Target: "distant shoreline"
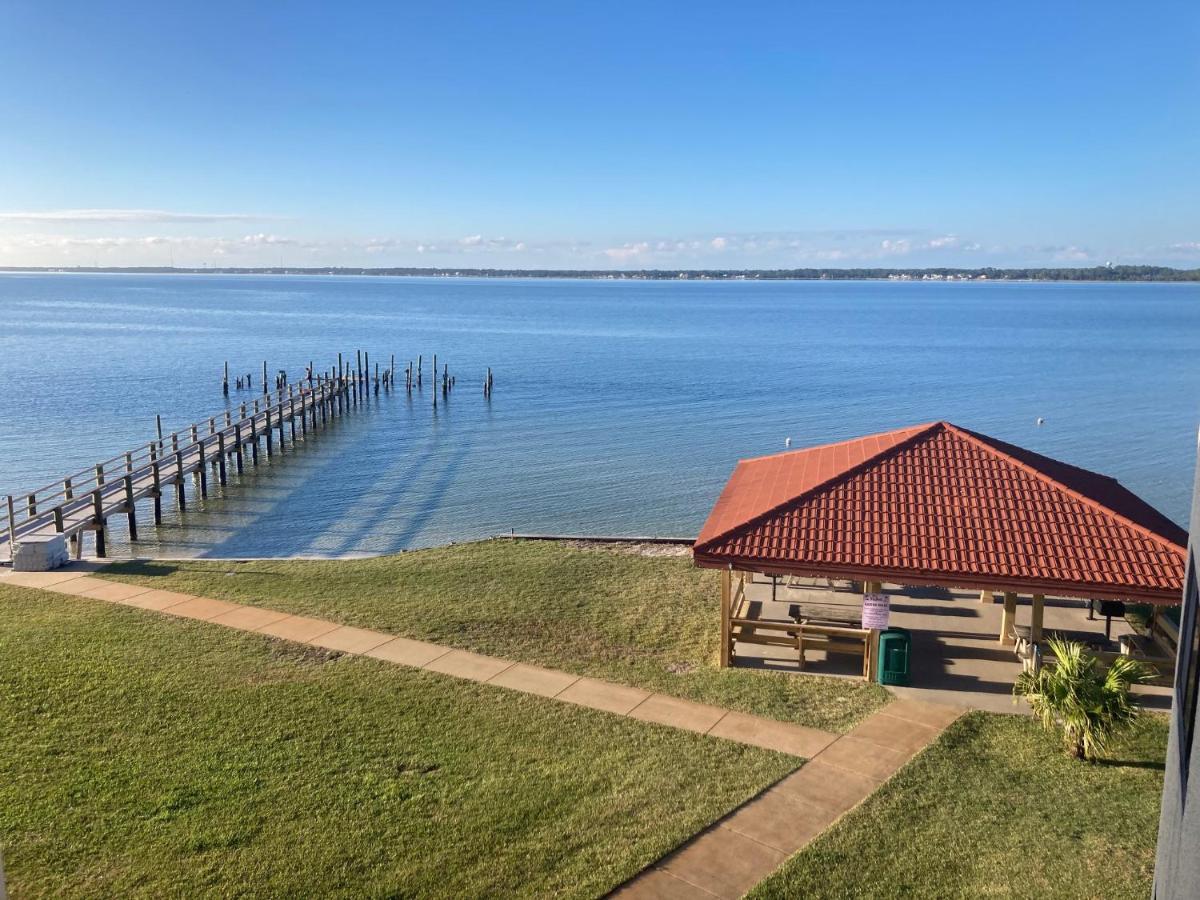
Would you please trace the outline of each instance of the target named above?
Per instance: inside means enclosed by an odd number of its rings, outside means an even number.
[[[0,274],[115,274],[266,275],[465,278],[689,281],[846,281],[855,280],[946,282],[1162,282],[1175,283],[1200,282],[1200,269],[1179,269],[1157,266],[1103,266],[1083,268],[988,268],[966,269],[944,268],[893,269],[877,268],[835,269],[708,270],[531,270],[449,268],[269,267],[21,267],[0,267]]]

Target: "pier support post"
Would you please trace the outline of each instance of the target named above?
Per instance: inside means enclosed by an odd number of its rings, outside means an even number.
[[[285,418],[282,389],[279,396],[278,414],[279,448],[282,454],[285,444]]]
[[[186,500],[184,483],[183,462],[183,456],[182,451],[177,450],[175,454],[175,464],[176,468],[175,479],[175,484],[178,508],[182,511],[186,508]]]
[[[200,494],[202,499],[207,499],[208,494],[207,485],[208,480],[205,447],[203,442],[197,443],[198,451],[197,473],[199,477],[199,484]]]
[[[136,542],[138,538],[136,515],[136,508],[134,500],[132,476],[127,474],[124,478],[125,500],[129,537],[131,542]]]
[[[218,434],[218,464],[219,484],[224,487],[227,483],[227,458],[224,434],[223,431]]]
[[[271,412],[269,402],[265,410],[265,418],[264,429],[266,452],[268,459],[273,455],[273,443],[271,417]]]
[[[234,452],[236,464],[236,470],[239,475],[243,474],[244,467],[243,448],[243,443],[241,425],[240,420],[235,426],[235,448]]]
[[[103,513],[101,491],[98,486],[92,493],[93,507],[93,519],[95,531],[95,553],[97,557],[102,558],[106,557],[106,550],[105,537],[106,523]]]
[[[153,485],[153,512],[155,526],[160,525],[162,520],[160,466],[158,454],[158,447],[155,441],[149,444],[150,454],[150,463],[152,471]]]

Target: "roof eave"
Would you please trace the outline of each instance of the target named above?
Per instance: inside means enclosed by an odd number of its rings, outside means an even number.
[[[999,576],[962,575],[907,569],[875,568],[766,559],[714,553],[693,548],[693,561],[697,567],[719,569],[730,568],[806,577],[830,577],[925,586],[936,586],[954,589],[1009,591],[1026,594],[1036,593],[1057,596],[1104,599],[1129,600],[1163,606],[1173,606],[1181,603],[1182,583],[1178,589],[1166,589],[1131,586],[1118,586],[1054,580],[1038,580]]]

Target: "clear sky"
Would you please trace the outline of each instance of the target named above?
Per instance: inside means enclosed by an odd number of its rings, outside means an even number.
[[[1200,264],[1200,2],[816,3],[394,3],[329,2],[83,3],[5,0],[0,5],[0,265],[399,265],[531,267],[707,267],[989,265],[1131,263]]]

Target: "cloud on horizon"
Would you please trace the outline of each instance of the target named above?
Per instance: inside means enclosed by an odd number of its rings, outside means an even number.
[[[723,233],[671,238],[636,238],[599,245],[586,241],[520,239],[476,233],[447,238],[368,237],[364,238],[305,238],[263,231],[235,236],[206,236],[159,233],[142,236],[32,233],[0,235],[0,266],[64,266],[100,264],[113,266],[168,265],[195,267],[205,265],[322,267],[327,266],[487,268],[627,268],[698,269],[703,268],[942,267],[1091,265],[1108,262],[1200,265],[1200,241],[1180,241],[1168,245],[1108,254],[1075,244],[1010,246],[984,243],[955,234],[907,230],[863,229],[797,232]]]

